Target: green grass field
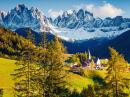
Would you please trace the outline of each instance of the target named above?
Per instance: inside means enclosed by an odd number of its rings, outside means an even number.
[[[94,83],[93,79],[90,77],[83,77],[77,74],[75,74],[71,72],[70,71],[66,78],[67,84],[68,84],[67,87],[72,91],[75,87],[80,93],[81,91],[83,88],[83,87],[87,87],[89,84],[93,85]]]
[[[17,66],[14,64],[16,61],[17,60],[12,60],[8,59],[0,58],[0,88],[3,88],[4,93],[3,97],[13,97],[13,90],[14,84],[14,80],[12,80],[13,77],[9,74],[13,74],[15,68],[16,70]]]

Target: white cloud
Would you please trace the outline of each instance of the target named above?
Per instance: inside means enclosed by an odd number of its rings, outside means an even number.
[[[52,12],[52,9],[49,9],[48,13]]]
[[[78,11],[84,7],[84,4],[79,4],[81,5],[73,5],[73,7],[75,7],[77,11]]]
[[[103,6],[99,6],[97,7],[92,4],[88,5],[86,5],[87,12],[88,11],[92,13],[97,16],[105,16],[114,17],[122,14],[123,13],[125,12],[123,11],[122,10],[115,7],[109,3],[108,4],[105,0],[104,2],[103,0],[104,4]]]
[[[63,13],[63,11],[61,9],[59,12],[55,11],[52,10],[54,9],[49,9],[49,11],[48,12],[50,17],[54,19],[55,18],[57,18],[60,14],[60,17]]]
[[[72,10],[68,10],[67,12],[68,14],[72,14],[74,12]]]

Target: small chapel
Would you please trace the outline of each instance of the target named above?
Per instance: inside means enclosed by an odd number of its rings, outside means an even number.
[[[91,56],[89,48],[88,50],[87,61],[82,63],[82,68],[92,69],[91,68],[91,60],[92,62]],[[95,65],[94,68],[95,69],[97,70],[100,69],[101,65],[101,63],[99,59],[100,58],[94,58],[93,60]]]

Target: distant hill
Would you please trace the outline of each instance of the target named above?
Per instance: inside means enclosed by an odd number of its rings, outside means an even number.
[[[110,53],[108,46],[109,48],[109,46],[114,48],[115,49],[121,54],[123,54],[126,60],[130,62],[130,30],[128,31],[127,31],[120,35],[114,39],[103,45],[102,45],[91,51],[93,53],[91,54],[100,58],[109,58],[110,56],[109,51]]]
[[[85,53],[83,52],[88,51],[88,47],[90,50],[95,48],[102,44],[106,43],[107,42],[109,41],[106,39],[101,40],[104,42],[100,42],[100,39],[90,39],[88,40],[87,40],[81,43],[78,43],[68,42],[64,40],[62,40],[62,43],[65,44],[63,45],[67,47],[67,52],[71,54],[76,54],[74,53],[80,52]],[[19,28],[21,29],[17,29],[15,32],[19,33],[17,34],[22,36],[25,37],[26,37],[26,30],[28,30],[28,28]],[[40,34],[39,34],[36,32],[32,30],[31,31],[33,35],[34,33],[35,40],[37,44],[40,42],[40,38],[41,38]],[[52,34],[48,32],[46,34],[48,41],[51,41],[51,39],[54,40],[55,36]]]
[[[6,54],[11,56],[14,55],[20,55],[20,53],[24,50],[22,49],[26,49],[25,48],[28,43],[27,39],[23,38],[23,37],[18,35],[17,33],[10,30],[6,28],[0,26],[0,55],[1,57],[1,53]],[[34,46],[34,44],[30,45],[33,46]]]

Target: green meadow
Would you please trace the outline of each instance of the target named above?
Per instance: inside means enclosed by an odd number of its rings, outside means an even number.
[[[13,92],[14,82],[13,77],[9,74],[13,74],[15,68],[16,70],[17,66],[16,67],[15,62],[17,61],[8,59],[0,58],[0,88],[4,88],[3,89],[4,92],[3,97],[13,97]]]
[[[83,87],[87,87],[89,84],[94,85],[94,83],[98,82],[99,84],[103,84],[103,79],[105,78],[107,71],[94,70],[90,71],[92,70],[86,70],[86,71],[88,75],[89,76],[80,76],[79,74],[75,74],[75,73],[70,72],[69,73],[70,68],[66,67],[64,69],[68,72],[65,78],[65,79],[67,83],[66,87],[68,87],[70,91],[73,91],[74,87],[75,88],[80,92],[82,91]],[[18,68],[19,67],[15,65],[16,60],[12,60],[8,59],[0,58],[0,88],[4,88],[3,89],[4,92],[3,97],[14,97],[13,94],[14,80],[11,80],[14,78],[9,74],[13,74],[14,73],[14,69]],[[127,73],[123,76],[126,76],[126,74],[128,78],[130,78],[130,74],[129,72],[125,72]],[[129,90],[125,88],[125,91],[130,94],[130,90]]]

